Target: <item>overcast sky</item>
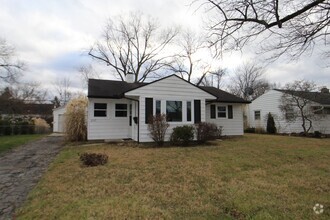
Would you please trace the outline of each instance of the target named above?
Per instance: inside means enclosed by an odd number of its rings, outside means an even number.
[[[192,1],[180,0],[100,0],[95,1],[89,0],[0,0],[0,37],[6,39],[9,44],[15,46],[17,55],[29,66],[22,79],[41,82],[45,88],[49,88],[56,79],[65,76],[70,76],[73,87],[80,88],[82,83],[77,74],[77,67],[93,62],[83,52],[90,47],[100,37],[107,18],[132,11],[139,11],[157,18],[163,26],[179,25],[197,30],[201,29],[207,16],[202,10],[196,11],[197,6],[189,6]],[[281,83],[283,85],[288,82],[298,79],[314,80],[320,86],[330,87],[330,68],[326,68],[326,61],[320,59],[316,56],[304,56],[300,60],[292,62],[282,59],[267,66],[266,78],[271,82]],[[242,54],[237,52],[230,54],[225,54],[221,62],[223,67],[227,67],[230,75],[239,64],[250,59],[256,59],[252,50]],[[106,69],[102,69],[104,77],[111,78]]]

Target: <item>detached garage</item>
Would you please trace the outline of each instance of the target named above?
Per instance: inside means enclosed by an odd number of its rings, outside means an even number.
[[[65,118],[66,106],[63,106],[53,109],[53,132],[58,132],[63,133],[65,130]]]

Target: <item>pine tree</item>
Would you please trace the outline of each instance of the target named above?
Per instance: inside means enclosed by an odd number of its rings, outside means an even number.
[[[267,133],[274,134],[275,134],[277,129],[276,128],[274,119],[271,113],[269,111],[267,122]]]

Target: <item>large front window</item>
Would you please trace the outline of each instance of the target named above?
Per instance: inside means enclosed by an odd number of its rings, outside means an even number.
[[[167,120],[171,122],[182,122],[182,101],[166,101],[166,110]]]

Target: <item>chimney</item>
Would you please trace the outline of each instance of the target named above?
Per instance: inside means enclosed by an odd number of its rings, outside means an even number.
[[[133,83],[134,81],[134,75],[132,73],[128,73],[127,75],[126,73],[126,82],[129,83]]]
[[[321,89],[321,93],[324,93],[329,94],[329,89],[326,87],[324,87]]]

